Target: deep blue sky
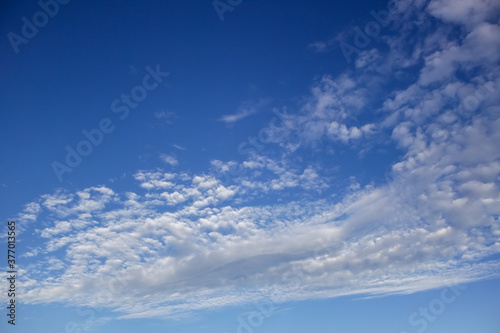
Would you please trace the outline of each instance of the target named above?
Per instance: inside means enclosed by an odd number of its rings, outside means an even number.
[[[500,186],[499,109],[500,5],[492,0],[455,2],[448,0],[386,1],[156,1],[52,2],[59,8],[50,18],[36,1],[4,1],[0,7],[0,76],[0,198],[3,220],[17,221],[18,313],[16,329],[1,319],[5,331],[71,332],[71,321],[80,329],[97,332],[174,331],[235,332],[256,306],[273,300],[279,309],[251,330],[258,332],[367,332],[498,332],[498,302]],[[424,321],[418,309],[439,304],[450,283],[468,287],[434,319]],[[67,165],[68,150],[93,149],[75,166]],[[98,302],[99,296],[117,278],[124,288],[110,293],[108,301]],[[48,18],[31,37],[24,25]],[[213,3],[233,8],[219,15]],[[98,144],[91,144],[83,132],[92,132]],[[12,38],[26,38],[17,46]]]

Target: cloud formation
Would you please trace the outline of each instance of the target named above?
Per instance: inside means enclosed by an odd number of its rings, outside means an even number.
[[[435,0],[418,4],[426,10],[415,14],[411,5],[394,23],[400,33],[385,36],[387,51],[365,50],[357,58],[355,74],[348,71],[336,77],[326,75],[315,82],[300,108],[284,116],[280,135],[268,136],[278,154],[251,154],[243,162],[214,160],[210,163],[213,173],[167,172],[161,169],[138,171],[133,175],[136,185],[127,191],[117,191],[105,186],[97,186],[74,192],[60,190],[28,204],[18,218],[36,228],[35,236],[40,239],[25,258],[21,299],[31,303],[64,302],[95,307],[107,307],[119,313],[122,318],[167,317],[195,310],[235,305],[271,297],[276,302],[340,296],[409,293],[443,286],[450,282],[465,282],[499,276],[500,262],[493,257],[500,252],[500,110],[498,97],[500,48],[498,22],[493,21],[499,7],[495,1],[460,1]],[[401,157],[390,166],[390,175],[385,183],[352,184],[339,191],[334,186],[328,163],[320,165],[294,155],[299,150],[323,152],[328,147],[347,147],[354,150],[368,150],[377,145],[393,145],[401,151]],[[223,121],[235,122],[253,113],[245,108]],[[420,26],[404,18],[410,15],[420,15]],[[397,87],[387,87],[394,74],[399,76]],[[477,101],[474,107],[466,106],[473,96]],[[437,19],[436,27],[425,23]],[[298,139],[289,145],[291,136]]]
[[[262,99],[257,101],[251,100],[246,101],[240,104],[238,108],[236,113],[232,114],[223,115],[219,120],[228,124],[235,123],[241,120],[257,113],[264,107],[269,104],[270,101],[267,99]]]

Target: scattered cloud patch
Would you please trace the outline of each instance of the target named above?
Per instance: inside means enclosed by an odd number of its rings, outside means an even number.
[[[171,111],[158,111],[154,113],[155,118],[159,120],[164,123],[169,124],[169,125],[173,123],[174,119],[178,118],[177,114],[175,112]]]
[[[178,161],[174,154],[169,154],[171,155],[164,154],[160,154],[159,158],[165,163],[172,166],[176,166],[178,165]]]
[[[228,124],[236,123],[241,120],[257,113],[263,108],[268,105],[269,105],[270,101],[269,99],[262,99],[257,101],[251,100],[241,103],[236,112],[237,113],[222,116],[219,120]]]

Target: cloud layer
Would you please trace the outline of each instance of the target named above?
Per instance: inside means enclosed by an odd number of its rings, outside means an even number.
[[[28,222],[37,221],[36,244],[26,255],[28,265],[24,267],[21,299],[29,303],[61,302],[114,309],[124,318],[167,317],[194,310],[234,305],[271,297],[276,302],[347,295],[408,293],[442,286],[450,281],[463,282],[499,276],[500,261],[491,258],[500,252],[500,146],[499,88],[500,26],[496,20],[500,9],[495,1],[464,1],[434,0],[429,2],[415,1],[398,14],[387,34],[379,37],[388,50],[366,49],[357,56],[355,72],[348,71],[336,77],[325,76],[316,82],[300,108],[283,116],[281,127],[272,129],[268,138],[278,154],[250,154],[244,162],[212,160],[207,173],[167,172],[161,169],[137,171],[134,175],[135,187],[121,193],[102,185],[71,193],[62,189],[28,204],[18,219]],[[392,164],[390,176],[385,183],[350,184],[340,193],[333,193],[329,166],[297,159],[295,153],[306,151],[329,155],[332,148],[345,147],[359,153],[372,150],[376,145],[397,147],[403,156]],[[244,108],[224,122],[234,122],[253,113]],[[174,157],[162,154],[161,159],[172,167],[178,163]],[[418,15],[420,25],[407,18]]]

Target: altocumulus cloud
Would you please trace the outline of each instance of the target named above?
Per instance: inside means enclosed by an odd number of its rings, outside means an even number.
[[[278,140],[269,139],[282,153],[279,158],[254,153],[244,162],[212,160],[211,164],[217,175],[166,172],[160,169],[137,171],[134,176],[137,187],[119,193],[105,186],[96,186],[74,193],[60,190],[27,204],[18,219],[36,227],[37,245],[27,255],[20,298],[31,303],[66,302],[72,304],[109,307],[123,318],[166,317],[193,310],[229,306],[271,297],[277,302],[348,295],[407,293],[444,286],[448,281],[465,282],[498,276],[500,263],[494,255],[500,253],[500,146],[500,119],[499,94],[484,94],[474,112],[464,112],[462,100],[483,90],[485,82],[495,90],[500,86],[499,66],[500,48],[498,17],[499,7],[496,1],[464,1],[435,0],[427,2],[417,1],[396,12],[393,25],[398,35],[387,28],[386,51],[362,50],[356,61],[356,72],[347,72],[335,77],[325,76],[316,82],[305,102],[296,112],[287,114]],[[316,151],[330,144],[345,145],[347,149],[366,150],[378,142],[390,142],[403,152],[401,159],[392,164],[391,178],[384,184],[369,183],[350,187],[337,196],[331,196],[331,184],[326,165],[292,162],[296,151],[312,149]],[[412,80],[405,77],[397,90],[380,92],[394,75],[402,77],[409,68],[417,74]],[[238,169],[229,183],[223,181],[224,174],[233,167]],[[275,199],[290,190],[294,192],[285,202]],[[106,303],[100,302],[102,290],[109,291]],[[412,24],[415,15],[420,23],[436,20],[435,24]],[[293,146],[287,145],[287,137],[299,138]],[[359,121],[367,111],[371,113],[370,121]]]

